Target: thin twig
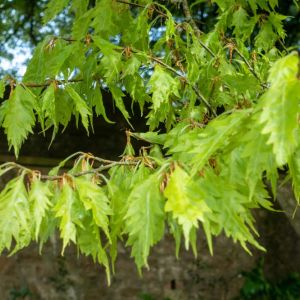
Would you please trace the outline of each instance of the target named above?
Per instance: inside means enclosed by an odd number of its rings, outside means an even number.
[[[234,46],[234,50],[238,55],[246,64],[250,72],[260,81],[260,80],[259,76],[258,76],[253,68],[243,54],[235,47]]]
[[[188,4],[186,0],[182,0],[184,1],[182,3],[185,16],[188,23],[190,23],[198,38],[198,40],[201,46],[213,57],[215,57],[215,55],[212,50],[207,47],[199,38],[202,33],[200,29],[198,27],[191,15],[191,13]],[[115,1],[121,3],[126,4],[132,6],[138,6],[136,7],[146,8],[146,6],[139,4],[129,2],[121,0],[117,0]],[[154,7],[156,12],[161,15],[167,18],[168,18],[168,15],[155,8],[155,5]],[[179,25],[177,24],[179,23],[175,22],[176,25]]]
[[[81,156],[84,156],[89,157],[94,160],[103,162],[109,164],[99,166],[99,167],[94,169],[83,171],[73,174],[66,174],[73,177],[78,177],[90,174],[97,174],[101,172],[109,169],[115,166],[129,166],[134,165],[135,167],[138,163],[139,165],[140,160],[135,160],[127,161],[129,160],[117,161],[112,161],[93,156],[89,154],[85,154]],[[12,169],[17,169],[22,170],[28,173],[29,174],[36,173],[37,171],[28,168],[15,162],[7,162],[9,163],[1,164],[0,168],[8,171]],[[49,181],[61,180],[66,175],[64,174],[62,175],[41,175],[38,177],[42,180],[51,180]]]
[[[247,66],[249,70],[253,75],[260,83],[260,84],[264,89],[269,87],[261,80],[261,79],[255,71],[254,69],[244,55],[235,47],[234,48],[235,52],[237,53],[240,58],[244,61]]]
[[[192,16],[189,7],[187,0],[182,0],[182,5],[184,14],[187,22],[191,24],[192,27],[195,32],[195,34],[199,37],[201,34],[202,36],[202,31],[199,29]]]
[[[78,177],[91,174],[97,174],[101,172],[109,169],[115,166],[121,165],[124,166],[136,165],[139,163],[136,161],[129,161],[131,162],[125,161],[116,161],[112,163],[107,165],[101,165],[100,167],[93,169],[76,173],[74,174],[67,174],[70,176],[74,177]],[[49,180],[51,181],[60,180],[65,176],[63,175],[53,175],[55,176],[47,175],[42,175],[39,177],[43,180]]]
[[[216,56],[211,49],[204,44],[201,40],[200,37],[202,34],[201,30],[200,30],[192,17],[187,0],[182,0],[182,5],[185,17],[186,17],[186,21],[190,24],[194,31],[196,36],[197,36],[199,44],[213,57],[215,57]]]
[[[215,117],[217,117],[217,115],[207,100],[199,90],[197,86],[192,84],[185,76],[181,74],[175,69],[162,61],[158,58],[151,56],[149,56],[149,58],[163,66],[167,69],[174,73],[176,75],[184,79],[185,82],[190,85],[196,94],[197,96],[205,105],[213,115]]]
[[[159,58],[158,57],[148,56],[151,60],[156,62],[164,67],[176,75],[180,77],[185,77],[175,69],[164,62]]]
[[[71,80],[53,80],[42,83],[33,83],[29,82],[27,83],[22,83],[24,86],[33,88],[46,87],[51,85],[51,83],[55,82],[55,84],[60,85],[66,84],[68,83],[72,83],[81,82],[84,80],[82,79],[73,79]]]
[[[135,3],[122,0],[116,0],[116,2],[124,4],[131,6],[133,6],[145,9],[146,7],[147,9],[147,6],[145,5]],[[150,4],[152,5],[148,6],[150,9],[150,7],[154,9],[158,14],[166,18],[168,18],[168,15],[156,8],[158,7],[155,7],[160,5],[156,3],[152,3]]]
[[[131,6],[134,6],[142,8],[146,8],[146,6],[141,4],[130,2],[122,0],[116,0],[116,2],[124,4]]]

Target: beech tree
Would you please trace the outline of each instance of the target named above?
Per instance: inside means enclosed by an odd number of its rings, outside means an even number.
[[[131,253],[139,271],[148,266],[148,258],[151,248],[168,233],[173,234],[176,244],[175,254],[178,255],[181,242],[197,254],[196,243],[199,227],[203,227],[209,249],[213,255],[212,237],[223,232],[249,252],[249,245],[265,250],[257,241],[253,209],[260,207],[273,211],[271,199],[275,198],[279,171],[283,171],[292,181],[295,197],[299,203],[300,184],[299,106],[300,102],[300,62],[296,47],[286,47],[284,22],[287,17],[278,13],[278,0],[172,1],[79,0],[50,0],[44,13],[44,23],[49,22],[65,9],[72,20],[72,29],[69,35],[47,37],[38,44],[21,81],[6,75],[0,82],[0,96],[3,97],[5,86],[10,86],[10,96],[0,105],[0,123],[7,136],[8,145],[18,157],[22,145],[38,123],[43,132],[52,131],[52,139],[67,126],[72,118],[89,133],[93,131],[93,122],[97,117],[112,122],[106,115],[107,99],[102,97],[102,91],[110,91],[115,108],[121,112],[128,125],[126,146],[120,160],[114,161],[81,152],[72,154],[46,175],[10,161],[0,166],[0,176],[16,168],[17,176],[8,182],[0,194],[0,252],[6,249],[14,253],[35,241],[42,246],[56,230],[62,240],[62,255],[67,244],[74,243],[82,254],[89,256],[106,268],[108,283],[117,257],[117,246],[120,242],[131,248]],[[131,105],[138,106],[148,128],[147,132],[136,132],[130,122],[132,115]],[[211,23],[198,27],[197,12],[211,16]],[[135,150],[131,143],[135,139],[143,141],[146,146]],[[74,166],[66,172],[60,171],[68,160],[74,160]],[[125,103],[125,96],[130,96],[132,104]],[[153,37],[159,29],[159,38]]]

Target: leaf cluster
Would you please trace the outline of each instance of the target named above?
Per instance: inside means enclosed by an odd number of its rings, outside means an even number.
[[[131,113],[124,101],[124,95],[130,95],[133,104],[138,104],[150,131],[142,133],[127,132],[127,144],[120,162],[111,162],[81,153],[72,169],[64,174],[58,173],[64,162],[46,176],[19,166],[21,174],[8,183],[0,195],[0,226],[1,230],[0,249],[10,248],[14,239],[15,251],[28,245],[31,240],[39,240],[42,244],[55,229],[59,230],[64,249],[72,241],[81,252],[92,257],[106,268],[108,277],[117,257],[119,240],[129,246],[139,271],[148,265],[149,250],[161,240],[167,231],[175,237],[177,254],[183,237],[186,250],[191,247],[196,255],[198,228],[203,227],[209,249],[213,254],[213,238],[223,232],[250,253],[249,245],[265,250],[257,241],[252,210],[261,207],[272,210],[272,202],[267,186],[269,182],[275,197],[279,169],[286,169],[293,183],[296,198],[299,203],[300,179],[299,110],[300,92],[299,58],[297,52],[280,51],[278,44],[283,44],[286,33],[283,24],[285,17],[277,12],[278,1],[253,0],[249,1],[240,0],[214,1],[218,16],[214,28],[205,34],[198,31],[186,0],[180,7],[185,18],[177,20],[163,4],[150,1],[132,2],[101,0],[90,6],[85,0],[63,1],[51,0],[45,13],[45,22],[65,8],[76,12],[70,37],[49,36],[38,45],[21,82],[7,77],[0,82],[0,95],[8,82],[12,88],[11,96],[0,105],[0,123],[7,135],[8,142],[18,156],[22,144],[38,122],[43,131],[52,130],[53,137],[74,118],[85,127],[87,134],[91,131],[94,117],[102,117],[109,123],[105,110],[107,105],[101,91],[110,91],[115,106],[122,114],[130,127]],[[150,147],[142,148],[136,156],[130,142],[133,138],[148,142]],[[162,35],[153,42],[150,32],[162,27]],[[2,174],[17,166],[8,163],[1,166]],[[95,168],[93,162],[97,162],[101,165]]]

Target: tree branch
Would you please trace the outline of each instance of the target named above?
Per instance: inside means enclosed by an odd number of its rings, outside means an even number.
[[[189,8],[187,0],[182,0],[182,5],[184,14],[186,18],[186,21],[190,24],[194,31],[196,35],[201,46],[213,57],[215,57],[216,56],[211,49],[206,46],[200,39],[200,37],[202,34],[201,30],[200,30],[192,17],[191,12]]]
[[[141,4],[130,2],[122,0],[116,0],[116,2],[124,4],[131,6],[134,6],[142,8],[146,8],[146,6]]]
[[[78,157],[81,158],[89,158],[96,161],[101,162],[106,164],[107,165],[102,165],[94,169],[83,171],[73,174],[65,173],[62,175],[46,175],[42,174],[38,177],[42,180],[51,180],[49,181],[61,180],[66,174],[73,177],[78,177],[90,174],[98,174],[115,166],[135,166],[140,163],[142,157],[137,160],[129,160],[113,161],[104,159],[97,157],[95,157],[91,154],[87,153],[83,153],[83,154]],[[1,165],[0,166],[1,173],[3,174],[12,169],[17,169],[22,170],[29,174],[38,173],[39,173],[39,171],[30,169],[22,165],[15,162],[8,162]]]
[[[234,46],[234,50],[238,55],[245,63],[247,66],[249,70],[253,75],[260,83],[260,84],[263,88],[267,88],[268,86],[264,83],[263,83],[261,79],[255,71],[253,67],[251,66],[249,62],[241,52],[235,47]]]
[[[163,66],[167,69],[169,70],[179,77],[183,78],[187,84],[189,84],[192,88],[196,94],[197,96],[205,105],[213,115],[214,117],[218,117],[216,113],[211,106],[208,101],[199,90],[197,86],[192,84],[187,78],[187,77],[182,74],[180,74],[177,70],[160,60],[159,58],[155,57],[149,56],[150,59],[158,63]]]
[[[42,87],[46,87],[50,85],[54,82],[56,83],[54,84],[61,85],[68,83],[72,83],[81,82],[84,80],[82,79],[74,79],[72,80],[53,80],[42,83],[20,83],[23,85],[27,87],[36,88]]]
[[[137,165],[140,162],[134,161],[116,161],[106,165],[101,165],[100,167],[93,169],[76,173],[74,174],[67,174],[73,177],[78,177],[91,174],[95,174],[95,175],[111,168],[118,165],[127,166]],[[39,177],[43,180],[49,180],[51,181],[60,180],[65,176],[63,175],[53,175],[55,176],[47,175],[42,175]]]

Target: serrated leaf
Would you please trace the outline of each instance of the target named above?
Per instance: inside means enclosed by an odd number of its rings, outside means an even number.
[[[190,240],[190,232],[193,227],[198,228],[198,221],[204,222],[205,214],[210,211],[204,200],[204,195],[199,193],[199,189],[195,194],[195,187],[191,178],[183,169],[177,166],[174,172],[170,176],[169,181],[165,190],[164,194],[167,199],[165,207],[165,212],[172,212],[173,216],[183,228],[183,232],[185,237],[185,245],[188,250]]]
[[[273,145],[273,151],[275,155],[278,166],[281,166],[286,163],[298,145],[298,140],[296,136],[296,132],[298,128],[298,109],[300,98],[300,83],[297,77],[297,71],[298,59],[296,55],[292,54],[280,60],[272,67],[269,78],[272,83],[272,85],[268,91],[263,95],[261,100],[262,110],[259,121],[263,124],[263,128],[262,133],[269,135],[268,143]]]
[[[89,101],[91,106],[96,108],[95,109],[96,115],[98,116],[102,115],[105,121],[111,124],[115,123],[108,119],[108,118],[106,114],[105,107],[103,101],[103,99],[100,87],[97,84],[95,88],[91,90],[89,97]]]
[[[109,222],[108,217],[113,213],[109,205],[109,200],[100,186],[87,179],[77,177],[79,178],[74,179],[75,184],[80,200],[83,204],[86,210],[91,210],[93,218],[94,223],[102,229],[106,235],[109,240],[110,236],[108,226]]]
[[[131,56],[126,62],[123,66],[122,75],[122,77],[125,77],[129,75],[136,75],[140,66],[141,66],[141,62],[138,58],[137,55],[131,55]]]
[[[106,272],[107,277],[108,285],[110,285],[110,266],[108,256],[105,250],[102,245],[99,229],[97,225],[91,220],[93,218],[85,218],[82,223],[83,228],[79,227],[77,231],[77,243],[78,247],[82,253],[86,255],[86,256],[91,255],[94,261],[94,262],[98,261],[98,263],[104,265]]]
[[[178,140],[171,139],[165,143],[165,147],[171,145],[169,152],[175,154],[179,158],[187,162],[193,164],[192,173],[194,174],[200,170],[206,164],[208,160],[218,149],[222,150],[229,142],[230,137],[241,130],[241,123],[247,116],[247,110],[236,112],[228,116],[221,116],[211,121],[205,129],[197,128],[193,130],[189,130],[186,134],[182,134],[178,136]]]
[[[43,83],[50,78],[53,79],[62,71],[64,64],[73,52],[77,51],[78,43],[70,44],[63,40],[54,37],[48,36],[36,47],[33,56],[30,60],[23,78],[23,82]]]
[[[116,166],[110,169],[110,179],[107,185],[108,192],[111,203],[111,207],[113,212],[110,221],[111,242],[110,249],[110,254],[112,261],[112,267],[114,272],[114,264],[116,260],[117,256],[118,248],[118,239],[122,239],[122,235],[124,230],[124,218],[128,207],[128,203],[127,199],[132,189],[131,184],[133,171],[125,166]]]
[[[125,232],[128,233],[129,237],[127,241],[127,245],[131,245],[132,249],[131,254],[135,259],[136,264],[139,270],[144,266],[148,267],[147,259],[150,252],[150,248],[160,240],[164,232],[164,213],[163,209],[164,201],[159,189],[159,182],[160,182],[158,174],[152,174],[134,187],[128,198],[129,207],[125,217]]]
[[[42,112],[44,116],[44,118],[48,118],[46,123],[47,127],[53,125],[54,127],[54,133],[56,133],[58,129],[58,124],[56,116],[56,112],[55,93],[55,88],[54,84],[50,84],[50,85],[45,91],[42,96],[41,101],[42,99]]]
[[[15,178],[8,182],[5,187],[0,194],[0,254],[5,247],[8,251],[11,247],[13,240],[15,241],[15,244],[13,253],[22,248],[29,245],[31,238],[31,222],[32,220],[29,208],[29,204],[27,199],[28,195],[24,183],[24,172],[22,175]]]
[[[249,16],[247,12],[244,8],[240,6],[234,13],[232,17],[232,26],[234,26],[234,34],[242,39],[243,41],[249,38],[253,31],[255,25],[258,20],[258,18],[257,17],[253,17],[249,18]]]
[[[152,94],[153,109],[155,111],[159,109],[163,103],[168,103],[169,101],[170,96],[173,95],[177,97],[180,97],[179,92],[179,81],[175,78],[174,78],[166,71],[161,66],[157,65],[156,64],[154,72],[149,81],[148,85]]]
[[[278,37],[276,33],[273,30],[272,24],[268,21],[266,21],[260,28],[260,30],[256,37],[255,38],[255,47],[260,51],[262,50],[267,51],[272,48]]]
[[[99,0],[101,1],[97,1],[97,4],[95,8],[95,17],[91,23],[91,27],[93,27],[95,31],[95,33],[99,34],[103,37],[108,39],[110,37],[115,35],[119,33],[118,31],[119,29],[117,25],[116,25],[118,17],[118,11],[116,8],[116,3],[111,1],[112,0]]]
[[[280,38],[284,39],[286,35],[286,33],[284,29],[282,21],[286,19],[287,17],[277,13],[270,13],[268,21],[273,25],[274,30],[276,31]]]
[[[118,49],[122,49],[121,48],[97,36],[93,36],[93,40],[96,46],[100,49],[103,56],[101,59],[100,64],[101,70],[105,78],[107,83],[115,84],[118,79],[119,79],[120,73],[123,67],[122,58],[122,53],[115,50]]]
[[[22,85],[17,85],[7,103],[3,124],[10,148],[13,146],[16,157],[18,157],[19,151],[22,144],[27,137],[29,133],[32,133],[32,128],[35,123],[35,116],[34,111],[36,104],[36,100],[34,96],[30,93],[28,89],[21,86]]]
[[[34,226],[34,233],[35,239],[37,242],[39,236],[40,228],[42,221],[46,214],[47,210],[51,207],[51,203],[50,198],[52,195],[52,193],[49,188],[47,183],[41,181],[35,178],[31,184],[31,185],[29,193],[29,198],[28,198],[30,205],[30,210],[32,215]]]
[[[88,134],[89,128],[89,116],[92,115],[91,111],[87,104],[81,97],[70,85],[66,85],[65,88],[65,89],[70,96],[74,102],[75,110],[80,114],[83,126],[84,126]]]
[[[47,7],[44,13],[44,15],[43,20],[44,24],[49,22],[52,19],[59,13],[68,5],[69,1],[70,0],[50,0],[50,1],[47,5]]]
[[[130,124],[129,119],[130,117],[128,112],[126,109],[123,98],[125,96],[121,89],[118,87],[114,85],[109,85],[109,88],[111,92],[117,108],[118,108],[123,115],[127,122]]]
[[[76,201],[76,195],[72,187],[67,183],[64,183],[58,196],[57,202],[53,209],[55,213],[55,217],[59,218],[60,222],[59,229],[60,227],[60,235],[63,240],[62,253],[63,254],[66,247],[70,241],[76,242],[76,227],[73,221],[72,216],[74,202]]]

